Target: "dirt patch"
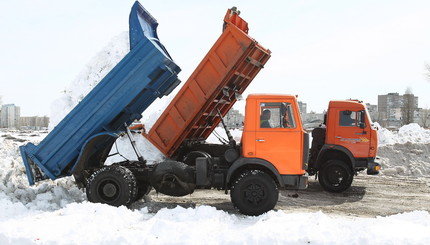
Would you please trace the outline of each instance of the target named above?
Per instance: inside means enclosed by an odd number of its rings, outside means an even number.
[[[2,135],[1,137],[5,138],[6,140],[10,140],[18,142],[25,142],[26,140],[14,137],[15,136],[9,135]]]
[[[300,192],[281,190],[278,203],[275,209],[287,212],[316,212],[321,211],[327,214],[362,217],[369,217],[384,216],[417,210],[422,210],[430,212],[430,178],[395,177],[359,175],[355,177],[352,187],[343,193],[331,193],[324,191],[317,180],[311,179],[308,189],[299,191]],[[163,208],[172,208],[178,205],[185,208],[203,205],[209,205],[230,213],[239,214],[234,208],[230,201],[230,196],[221,191],[213,190],[196,190],[193,194],[183,197],[172,197],[152,192],[146,202],[142,200],[135,203],[131,208],[140,208],[147,207],[150,212],[156,212]],[[295,199],[295,194],[299,194]]]
[[[295,199],[289,198],[283,190],[278,205],[282,209],[288,211],[322,211],[326,213],[364,217],[384,216],[417,210],[421,210],[430,211],[430,178],[394,177],[388,177],[360,175],[354,179],[352,187],[343,193],[331,193],[324,191],[317,181],[313,180],[310,184],[308,189],[299,192],[299,197]]]

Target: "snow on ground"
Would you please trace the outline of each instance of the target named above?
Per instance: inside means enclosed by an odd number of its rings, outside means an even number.
[[[228,213],[205,205],[192,208],[177,207],[172,209],[164,208],[154,214],[144,208],[132,210],[124,207],[115,207],[87,202],[84,193],[75,186],[71,177],[64,178],[54,181],[44,181],[29,188],[18,146],[29,141],[37,144],[46,136],[46,132],[32,132],[0,131],[0,210],[0,244],[203,244],[381,244],[427,244],[430,240],[430,214],[422,210],[385,217],[365,218],[335,216],[319,212],[313,213],[272,211],[257,217],[249,217]],[[379,131],[382,159],[382,175],[429,176],[429,130],[425,130],[416,125],[409,125],[402,128],[396,133],[383,129]],[[128,51],[128,39],[125,33],[116,38],[91,61],[65,91],[61,97],[53,103],[50,128],[54,127],[98,82]],[[156,119],[171,98],[167,97],[154,103],[145,113],[142,120],[148,129],[152,126]],[[159,161],[163,156],[140,135],[135,135],[139,148],[148,160]],[[130,150],[128,139],[120,138],[117,145],[111,152],[118,150],[129,159],[135,154]],[[233,137],[240,141],[240,130],[234,130]],[[112,162],[122,160],[121,156],[117,155],[108,160]],[[217,142],[217,138],[212,135],[208,141]],[[223,129],[217,128],[218,133],[223,134]]]
[[[250,217],[228,213],[209,206],[198,206],[194,208],[177,207],[172,209],[163,208],[156,213],[149,212],[147,208],[131,210],[124,207],[117,208],[102,204],[87,203],[84,193],[74,186],[71,177],[55,181],[45,181],[29,188],[23,166],[17,147],[29,140],[36,143],[45,137],[45,132],[0,132],[0,215],[0,244],[203,244],[366,244],[427,244],[430,239],[430,213],[423,211],[417,211],[384,217],[366,218],[336,216],[319,212],[296,212],[272,211],[257,217]],[[241,132],[237,130],[232,133],[237,137]]]
[[[105,205],[94,204],[85,202],[80,204],[74,203],[68,205],[63,209],[52,212],[25,211],[23,207],[15,214],[2,220],[0,224],[0,244],[158,244],[426,244],[429,240],[430,215],[426,212],[415,212],[371,219],[360,218],[332,217],[320,212],[312,213],[286,213],[272,211],[258,217],[247,217],[232,215],[208,206],[203,206],[185,209],[180,207],[160,210],[157,214],[148,214],[146,209],[131,211],[124,207],[115,208]]]

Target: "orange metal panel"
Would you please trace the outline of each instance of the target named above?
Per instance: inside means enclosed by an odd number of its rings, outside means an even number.
[[[302,126],[296,97],[291,95],[271,94],[252,94],[247,97],[245,115],[245,125],[242,136],[242,156],[250,158],[258,158],[266,160],[273,164],[280,174],[296,174],[301,175],[305,173],[302,167],[303,159],[303,147],[304,131]],[[286,102],[291,103],[294,108],[293,115],[297,120],[295,128],[260,128],[260,102]]]
[[[163,113],[146,136],[159,150],[169,157],[173,154],[185,140],[205,140],[219,123],[221,119],[219,114],[224,117],[236,101],[235,93],[242,94],[270,57],[270,51],[264,48],[248,35],[248,24],[240,18],[235,10],[228,10],[224,20],[224,31]]]
[[[327,121],[327,127],[326,142],[327,144],[340,145],[348,149],[354,157],[359,158],[376,157],[378,137],[377,136],[377,131],[372,127],[372,123],[368,114],[366,112],[365,121],[365,128],[361,129],[358,125],[348,126],[343,126],[339,125],[339,113],[346,110],[358,112],[361,111],[366,110],[366,106],[363,102],[354,100],[348,100],[344,101],[330,101],[329,105]]]

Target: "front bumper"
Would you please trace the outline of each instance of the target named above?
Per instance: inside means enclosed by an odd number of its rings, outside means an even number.
[[[367,174],[370,175],[375,175],[379,174],[380,166],[381,165],[373,160],[371,161],[369,161],[367,165]]]

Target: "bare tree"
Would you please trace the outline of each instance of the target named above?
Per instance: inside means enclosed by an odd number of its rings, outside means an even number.
[[[420,118],[420,122],[421,126],[425,128],[429,128],[430,126],[430,109],[428,108],[424,108],[426,109],[421,109]]]
[[[416,107],[415,104],[415,97],[412,93],[411,89],[409,88],[407,88],[404,95],[403,96],[403,101],[401,109],[402,115],[402,125],[406,125],[414,122],[414,112]]]

